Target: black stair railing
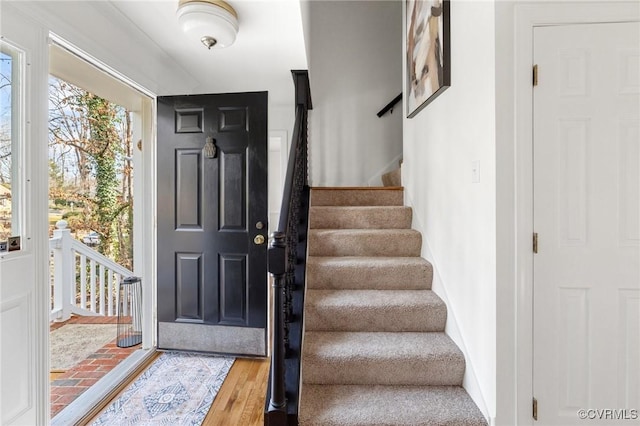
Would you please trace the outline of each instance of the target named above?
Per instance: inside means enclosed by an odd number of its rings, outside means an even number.
[[[377,117],[381,117],[385,114],[390,111],[392,113],[395,106],[402,98],[402,93],[398,95],[390,102],[377,113]]]
[[[273,279],[273,337],[271,357],[271,364],[265,409],[264,425],[272,426],[297,425],[299,396],[303,306],[307,231],[309,204],[308,169],[308,112],[312,107],[308,75],[308,71],[292,71],[295,86],[296,116],[277,231],[272,234],[268,254],[268,267]]]

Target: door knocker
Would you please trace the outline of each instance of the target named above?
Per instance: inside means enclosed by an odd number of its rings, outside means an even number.
[[[206,158],[212,159],[217,157],[217,147],[215,144],[215,139],[214,139],[210,136],[206,138],[206,142],[203,148],[203,153]]]

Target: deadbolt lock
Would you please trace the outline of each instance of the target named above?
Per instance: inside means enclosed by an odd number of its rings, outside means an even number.
[[[264,244],[265,240],[265,238],[263,235],[259,234],[257,235],[256,235],[254,239],[254,243],[257,245],[261,245]]]
[[[264,228],[264,223],[262,221],[258,221],[255,226],[256,228],[256,229],[260,230]]]

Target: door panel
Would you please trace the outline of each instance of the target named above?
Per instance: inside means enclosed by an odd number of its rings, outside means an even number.
[[[46,137],[45,129],[39,123],[46,123],[46,115],[39,106],[47,104],[47,92],[46,79],[39,78],[47,73],[45,33],[33,22],[13,10],[11,6],[3,3],[0,16],[2,63],[0,70],[3,76],[0,93],[2,136],[4,145],[0,151],[4,156],[4,177],[11,185],[10,198],[0,202],[3,208],[10,206],[10,225],[0,236],[0,240],[5,241],[7,236],[21,236],[21,250],[0,253],[0,425],[27,425],[46,424],[49,417],[48,406],[48,343],[49,291],[47,287],[48,238],[46,222],[47,174],[46,149],[41,143]]]
[[[177,149],[176,155],[176,229],[183,230],[191,229],[194,230],[202,230],[201,216],[202,212],[201,198],[202,172],[200,166],[202,158],[200,149]]]
[[[253,224],[267,221],[267,93],[242,93],[238,94],[159,97],[158,102],[158,313],[158,340],[159,348],[254,355],[266,355],[267,295],[266,244],[254,244],[256,235],[266,236],[266,230],[256,228]],[[203,150],[207,137],[213,137],[216,149],[214,158],[207,157]]]
[[[33,291],[31,290],[23,294],[8,298],[3,290],[0,306],[0,332],[2,336],[2,347],[0,351],[0,363],[2,382],[1,386],[2,396],[1,404],[2,410],[1,424],[28,424],[35,421],[35,405],[34,396],[36,392],[35,378],[33,372],[34,359],[33,348],[34,344],[31,340],[34,333],[32,324],[33,312]],[[7,278],[12,267],[23,267],[25,271],[30,269],[28,262],[3,262],[0,266],[0,282],[10,282]],[[20,279],[34,279],[33,274],[24,274]]]
[[[534,59],[539,71],[539,85],[534,88],[534,230],[539,234],[539,251],[534,258],[534,395],[538,401],[538,420],[541,425],[582,424],[578,410],[592,410],[584,413],[599,424],[638,424],[637,403],[640,399],[640,160],[640,60],[640,23],[629,23],[537,27],[534,31]],[[609,414],[595,409],[614,410]]]

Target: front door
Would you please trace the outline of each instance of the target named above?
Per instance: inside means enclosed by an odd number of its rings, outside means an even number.
[[[40,78],[46,70],[44,39],[39,27],[3,2],[0,7],[0,137],[0,425],[27,425],[46,424],[48,419],[48,373],[47,340],[50,303],[46,264],[48,260],[48,232],[46,222],[47,176],[46,153],[46,126],[46,110],[42,113],[42,106],[46,104],[47,89],[46,80]]]
[[[534,396],[537,400],[539,425],[599,424],[638,424],[640,393],[640,82],[640,23],[630,23],[600,24],[537,27],[534,31],[534,63],[538,65],[538,85],[534,89],[534,231],[538,233],[538,253],[534,255]]]
[[[267,92],[214,95],[170,96],[158,98],[158,281],[157,294],[158,348],[165,349],[266,356],[267,298],[267,220]]]

